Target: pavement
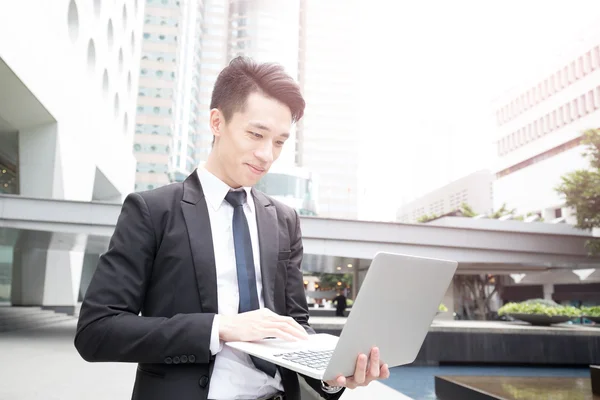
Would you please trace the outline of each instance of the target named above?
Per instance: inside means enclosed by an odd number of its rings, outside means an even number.
[[[0,400],[81,400],[130,399],[135,374],[136,364],[114,363],[88,363],[81,358],[74,347],[73,342],[77,319],[73,319],[33,329],[6,332],[0,333]],[[379,382],[375,382],[367,387],[348,391],[342,396],[342,400],[352,400],[382,398],[389,400],[410,400],[410,398]]]

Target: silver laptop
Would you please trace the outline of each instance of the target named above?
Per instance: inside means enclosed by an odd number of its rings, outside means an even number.
[[[226,342],[228,346],[313,378],[326,380],[335,379],[338,375],[353,376],[357,358],[360,353],[368,355],[372,347],[377,346],[380,351],[380,359],[390,367],[409,364],[416,359],[432,321],[455,273],[458,263],[454,261],[380,252],[375,255],[340,336],[325,334],[310,335],[307,341],[290,342],[279,339],[267,339],[251,342]]]

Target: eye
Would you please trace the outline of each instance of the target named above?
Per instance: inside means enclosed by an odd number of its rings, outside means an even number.
[[[281,147],[282,146],[283,146],[285,142],[280,140],[278,141],[276,141],[276,145]]]
[[[255,132],[249,131],[248,132],[248,133],[256,138],[261,138],[264,136],[260,134]]]

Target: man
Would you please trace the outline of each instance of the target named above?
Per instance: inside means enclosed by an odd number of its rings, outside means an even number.
[[[297,85],[278,65],[257,63],[237,57],[221,72],[213,88],[209,125],[214,136],[213,148],[204,167],[193,172],[185,181],[142,193],[132,193],[125,200],[107,251],[100,259],[81,308],[75,341],[76,348],[86,361],[134,362],[138,364],[132,399],[165,399],[191,400],[268,399],[300,400],[298,374],[223,346],[226,341],[251,341],[270,336],[290,340],[303,340],[313,331],[309,324],[301,267],[303,249],[298,215],[296,211],[251,188],[267,171],[279,155],[293,124],[303,116],[305,104]],[[378,350],[374,347],[369,358],[363,353],[358,358],[354,376],[325,382],[302,377],[320,396],[327,399],[338,399],[345,387],[353,388],[390,375],[387,365],[380,365]]]
[[[347,307],[347,299],[342,291],[338,291],[337,296],[333,299],[332,304],[333,302],[336,306],[336,316],[341,316],[341,317],[345,316],[345,311]]]

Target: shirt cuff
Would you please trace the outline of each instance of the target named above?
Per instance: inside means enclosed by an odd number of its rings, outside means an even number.
[[[219,338],[219,315],[215,314],[212,327],[210,341],[210,349],[211,355],[215,355],[222,350],[222,344]]]

